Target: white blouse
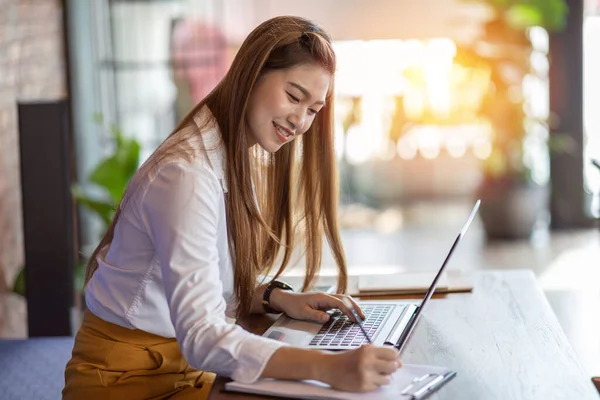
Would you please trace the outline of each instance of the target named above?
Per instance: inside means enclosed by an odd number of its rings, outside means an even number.
[[[225,155],[218,127],[212,124],[200,131],[204,119],[211,115],[206,106],[185,130],[193,130],[193,139],[185,141],[196,149],[192,159],[186,160],[170,156],[163,160],[149,173],[142,174],[137,187],[123,204],[112,242],[97,258],[99,266],[87,286],[85,294],[87,306],[92,313],[104,320],[131,329],[138,329],[165,337],[176,337],[183,355],[192,368],[209,371],[248,383],[258,379],[270,357],[283,343],[252,334],[232,323],[227,317],[235,315],[235,298],[233,280],[233,268],[229,253],[224,195],[227,191],[224,166]]]

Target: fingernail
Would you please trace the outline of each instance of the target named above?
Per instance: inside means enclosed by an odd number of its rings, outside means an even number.
[[[330,317],[328,314],[324,314],[321,316],[321,320],[324,322],[328,321]]]

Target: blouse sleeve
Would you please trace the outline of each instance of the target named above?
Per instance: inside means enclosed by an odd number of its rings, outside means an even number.
[[[142,215],[155,248],[155,256],[160,264],[165,292],[176,337],[184,357],[193,368],[210,371],[227,376],[241,382],[251,383],[258,379],[270,357],[283,343],[252,334],[233,324],[227,322],[225,313],[226,307],[220,275],[217,237],[219,220],[220,211],[225,206],[223,192],[217,178],[202,165],[180,162],[164,165],[149,185],[142,203]]]

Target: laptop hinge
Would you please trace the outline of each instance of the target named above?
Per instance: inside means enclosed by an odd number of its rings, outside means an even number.
[[[396,347],[405,329],[410,322],[410,318],[414,316],[418,307],[415,309],[409,305],[404,308],[404,309],[394,325],[392,329],[386,338],[383,344]],[[412,313],[409,313],[409,309],[413,311]]]
[[[408,338],[412,332],[416,324],[416,319],[419,314],[419,308],[421,307],[417,306],[414,313],[411,316],[407,324],[405,329],[401,333],[401,334],[398,340],[394,345],[399,351],[401,351]]]

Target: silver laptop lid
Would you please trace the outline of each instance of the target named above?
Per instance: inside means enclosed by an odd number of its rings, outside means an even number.
[[[435,291],[438,282],[447,264],[459,242],[465,234],[476,214],[480,206],[481,200],[477,200],[468,218],[455,240],[440,269],[434,279],[431,285],[425,295],[419,307],[418,313],[420,313],[425,305],[431,297]]]
[[[481,201],[482,200],[477,200],[470,214],[451,247],[443,263],[430,286],[413,317],[405,329],[398,342],[397,347],[400,352],[415,326],[426,304],[430,299],[435,291],[438,282],[448,262],[461,239],[465,234],[478,211]]]

